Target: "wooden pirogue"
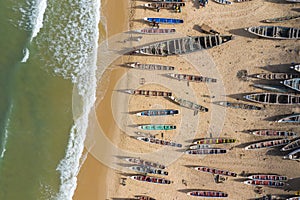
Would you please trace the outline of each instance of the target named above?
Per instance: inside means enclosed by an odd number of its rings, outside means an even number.
[[[137,200],[157,200],[153,198],[148,196],[142,195],[136,195],[135,198]]]
[[[203,148],[203,149],[187,150],[184,152],[187,154],[199,155],[212,154],[223,154],[227,152],[227,150],[226,149],[218,148]]]
[[[300,92],[300,78],[292,78],[294,79],[285,80],[282,82],[281,83],[290,88],[292,88],[292,89],[297,91]]]
[[[274,26],[260,26],[256,27],[250,27],[245,29],[251,33],[252,33],[261,37],[263,37],[271,39],[300,39],[300,29],[288,27]]]
[[[259,74],[256,74],[251,76],[259,79],[272,80],[282,80],[295,78],[299,78],[300,76],[300,74],[296,74],[280,73],[263,73]]]
[[[134,30],[134,32],[142,34],[153,34],[157,35],[166,34],[172,34],[176,32],[176,29],[174,28],[142,28],[144,29]]]
[[[236,142],[236,139],[226,138],[203,138],[198,140],[197,140],[192,143],[197,144],[219,144],[234,143]]]
[[[128,157],[123,159],[127,160],[126,161],[134,164],[147,166],[156,168],[165,169],[166,167],[167,166],[158,163],[145,160],[139,158],[129,157]]]
[[[127,65],[125,66],[131,67],[136,69],[147,70],[173,70],[176,69],[172,66],[168,66],[157,64],[142,64],[138,62],[130,62],[125,64]]]
[[[170,184],[171,182],[171,181],[166,179],[160,178],[149,176],[138,175],[136,176],[130,176],[130,178],[136,180],[140,181],[153,183],[160,184]]]
[[[141,137],[137,137],[138,140],[143,141],[149,143],[162,145],[167,146],[178,147],[182,147],[182,144],[179,144],[171,141],[163,140],[157,138]]]
[[[250,101],[256,102],[259,103],[268,104],[287,105],[296,105],[300,104],[300,96],[298,95],[289,94],[273,93],[259,93],[257,94],[252,94],[244,96],[244,98]]]
[[[256,136],[272,136],[285,137],[294,136],[297,134],[294,132],[285,131],[273,130],[266,129],[262,130],[258,130],[252,131],[250,133]]]
[[[260,110],[263,108],[256,106],[248,104],[240,103],[239,103],[224,101],[219,101],[217,102],[213,102],[214,104],[226,107],[237,109],[255,110]]]
[[[218,169],[209,167],[201,166],[192,167],[195,169],[195,170],[203,172],[207,172],[208,173],[222,175],[227,176],[231,176],[236,177],[237,175],[236,173],[225,170]]]
[[[286,156],[282,157],[285,159],[288,159],[293,160],[300,161],[300,148],[298,149],[297,149],[293,151]]]
[[[175,79],[180,81],[184,81],[199,82],[217,82],[217,79],[211,78],[200,76],[184,74],[181,74],[169,73],[164,75],[168,76],[167,77]]]
[[[258,143],[251,144],[245,147],[246,150],[253,150],[267,148],[271,148],[285,145],[289,143],[291,141],[288,139],[274,139],[276,140],[271,140],[260,142],[256,142]]]
[[[176,129],[176,126],[175,125],[161,124],[145,124],[143,125],[139,125],[137,128],[144,130],[172,130]]]
[[[145,8],[154,9],[158,9],[156,10],[163,9],[173,9],[173,10],[179,7],[184,7],[185,5],[185,3],[183,2],[154,2],[145,4],[144,5]]]
[[[292,114],[294,115],[290,115],[286,117],[282,118],[278,120],[277,121],[277,122],[284,123],[300,123],[300,114]]]
[[[144,173],[156,174],[163,175],[167,176],[168,174],[169,173],[160,169],[156,169],[151,167],[143,166],[137,165],[139,166],[130,166],[129,169],[137,172]]]
[[[228,197],[228,194],[220,191],[203,190],[197,190],[193,191],[187,192],[187,195],[192,196],[206,198],[223,198]]]
[[[267,23],[276,23],[286,21],[300,18],[300,15],[288,15],[290,16],[286,16],[274,18],[263,20],[262,21],[262,22]]]
[[[127,89],[129,90],[124,90],[124,92],[129,94],[136,95],[152,96],[156,96],[167,97],[172,96],[172,92],[161,91],[151,90],[139,90]]]
[[[229,41],[233,39],[233,36],[229,35],[210,35],[206,36],[200,36],[186,37],[174,39],[171,39],[153,43],[146,45],[147,46],[138,47],[134,50],[129,53],[131,54],[138,54],[156,56],[164,56],[177,55],[195,52],[200,50],[207,49],[220,45]]]
[[[168,96],[169,99],[175,103],[183,107],[194,110],[202,112],[208,112],[208,108],[206,108],[193,102],[183,99],[175,97],[176,96]]]
[[[246,184],[251,185],[263,186],[276,187],[282,187],[286,184],[283,182],[268,180],[248,180],[243,182]]]
[[[281,151],[288,151],[293,150],[299,148],[300,148],[300,139],[296,139],[296,140],[288,144],[282,148],[281,147]]]
[[[255,180],[265,180],[280,181],[287,181],[288,179],[288,177],[286,176],[275,175],[265,174],[257,174],[253,175],[247,177],[250,179]]]
[[[137,116],[158,116],[173,115],[179,114],[179,111],[178,110],[168,109],[161,109],[157,110],[147,110],[136,113]]]

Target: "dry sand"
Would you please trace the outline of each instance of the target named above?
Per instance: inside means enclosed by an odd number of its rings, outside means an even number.
[[[300,112],[299,108],[286,106],[267,106],[261,111],[254,111],[227,109],[211,104],[212,102],[225,99],[232,101],[237,100],[225,96],[251,92],[262,92],[251,87],[252,81],[240,81],[236,76],[238,70],[247,70],[249,74],[264,72],[260,67],[270,65],[295,62],[299,62],[300,41],[281,41],[260,39],[245,32],[243,28],[250,26],[262,25],[261,20],[291,14],[296,14],[296,4],[286,4],[282,1],[268,1],[256,0],[225,6],[210,1],[207,7],[198,9],[191,1],[187,2],[181,13],[174,13],[164,10],[158,13],[154,11],[137,8],[129,10],[127,15],[130,19],[128,24],[131,29],[137,29],[148,26],[139,20],[145,17],[159,17],[182,18],[186,22],[182,25],[176,25],[177,31],[182,35],[197,35],[202,34],[193,29],[194,25],[208,24],[215,29],[224,34],[233,34],[237,37],[232,41],[204,52],[183,56],[164,57],[128,56],[119,57],[105,72],[99,80],[96,109],[96,116],[102,131],[119,150],[107,149],[107,155],[113,155],[109,164],[105,163],[109,168],[104,167],[99,161],[99,151],[92,150],[84,164],[78,177],[78,185],[74,199],[110,199],[117,198],[121,199],[132,198],[136,195],[146,194],[160,200],[175,199],[194,199],[186,195],[183,191],[190,189],[207,189],[224,191],[229,194],[228,199],[240,200],[253,198],[261,196],[253,191],[254,187],[241,183],[243,177],[229,178],[223,183],[216,184],[211,174],[201,173],[187,167],[185,165],[201,165],[228,170],[238,173],[278,173],[292,178],[299,177],[299,163],[291,161],[282,161],[281,157],[272,155],[277,151],[245,151],[241,146],[246,143],[261,139],[241,132],[250,129],[269,129],[293,130],[300,133],[299,127],[295,125],[282,125],[264,119],[279,114],[288,114],[292,112]],[[214,155],[201,157],[185,155],[173,148],[162,148],[156,145],[148,144],[139,141],[129,136],[135,136],[136,129],[133,124],[156,123],[175,124],[179,128],[175,131],[163,131],[163,138],[172,140],[186,144],[194,138],[223,136],[238,139],[237,144],[219,146],[230,150],[226,155]],[[127,164],[115,155],[127,156],[120,150],[127,151],[128,156],[132,155],[151,158],[168,164],[167,170],[169,174],[166,178],[174,182],[169,185],[159,185],[131,180],[126,175],[134,173],[126,169]],[[123,68],[117,65],[131,61],[137,61],[141,63],[157,63],[175,66],[178,73],[198,74],[219,79],[217,84],[191,83],[180,82],[163,77],[161,72],[149,72]],[[192,111],[179,107],[164,99],[156,97],[130,96],[115,90],[128,88],[138,88],[163,90],[172,91],[176,96],[195,101],[211,110],[207,113],[200,113],[194,116]],[[108,36],[124,31],[123,19],[126,15],[122,10],[127,7],[133,7],[146,3],[142,1],[130,1],[129,6],[124,2],[123,7],[110,0],[106,3],[101,4],[111,13],[106,11]],[[180,110],[181,115],[168,117],[139,118],[126,112],[156,108],[175,108]],[[274,193],[289,193],[282,190],[263,187],[263,194]],[[299,27],[299,20],[278,24]],[[134,46],[150,40],[148,36],[144,36],[140,43],[132,42],[129,44]],[[120,178],[125,178],[126,186],[120,185]],[[157,137],[161,139],[161,132],[153,132]],[[139,85],[140,78],[144,78],[145,84]],[[118,36],[122,42],[124,35]],[[128,44],[115,43],[120,46]],[[208,95],[215,98],[202,97]],[[113,41],[110,47],[114,47]],[[279,69],[272,67],[275,71]]]

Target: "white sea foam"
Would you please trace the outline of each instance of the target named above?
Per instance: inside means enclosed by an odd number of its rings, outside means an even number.
[[[4,137],[2,143],[2,148],[0,156],[1,160],[5,155],[6,149],[6,146],[8,138],[8,131],[10,122],[10,118],[13,108],[13,104],[11,104],[8,112],[6,116],[6,121],[4,129]]]
[[[24,63],[28,60],[30,53],[28,48],[24,48],[26,49],[23,49],[23,52],[24,56],[22,60],[20,61],[23,63]]]
[[[43,22],[44,14],[46,10],[47,6],[47,0],[37,0],[35,4],[34,11],[31,19],[32,27],[32,35],[30,39],[31,42],[38,34],[40,30],[43,26]]]

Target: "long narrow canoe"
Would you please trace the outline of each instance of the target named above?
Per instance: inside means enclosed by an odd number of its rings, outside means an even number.
[[[205,49],[207,49],[220,45],[229,41],[233,39],[233,35],[208,35],[206,36],[202,36],[184,37],[175,39],[171,39],[157,42],[146,45],[141,47],[137,47],[136,49],[131,52],[128,53],[130,54],[137,54],[153,56],[163,56],[178,55],[190,53],[198,51]]]
[[[296,74],[280,73],[262,73],[258,74],[252,75],[252,77],[260,79],[269,80],[282,80],[295,78],[299,78],[300,76],[300,74]]]
[[[167,97],[172,95],[172,92],[161,91],[151,90],[139,90],[127,89],[129,90],[124,90],[124,92],[129,94],[136,95],[154,96],[156,96]]]
[[[183,2],[154,2],[145,4],[144,5],[145,8],[154,9],[173,9],[173,10],[177,7],[181,7],[185,6],[185,3]]]
[[[259,130],[251,131],[250,133],[256,136],[269,136],[286,137],[294,136],[297,134],[294,132],[285,131],[273,130],[266,129],[264,130]]]
[[[300,92],[300,78],[295,78],[287,80],[286,80],[282,82],[281,83],[290,88],[292,88],[292,89],[297,91]]]
[[[129,169],[137,172],[144,173],[156,174],[163,175],[168,175],[168,172],[164,171],[160,169],[151,168],[151,167],[136,165],[138,166],[130,166]]]
[[[184,2],[187,0],[152,0],[150,1],[157,2],[168,2],[172,3],[177,2]]]
[[[198,155],[213,154],[223,154],[227,153],[227,150],[226,149],[218,148],[205,148],[201,149],[191,150],[186,150],[185,153],[187,154]]]
[[[235,143],[236,141],[236,139],[226,138],[201,138],[203,139],[197,140],[194,142],[192,143],[197,144],[220,144]]]
[[[172,70],[176,69],[172,66],[168,66],[159,64],[142,64],[138,62],[130,62],[125,64],[126,66],[131,67],[136,69],[145,70]]]
[[[275,93],[259,93],[257,94],[252,94],[244,96],[244,98],[250,101],[256,102],[259,103],[267,104],[286,105],[299,105],[300,103],[300,96],[298,95],[287,94]]]
[[[167,77],[175,79],[181,81],[198,82],[207,82],[205,83],[212,82],[217,82],[217,79],[211,78],[200,76],[195,75],[181,74],[169,73],[164,75],[168,76]]]
[[[146,160],[145,160],[138,158],[130,157],[125,158],[126,161],[134,164],[147,166],[157,168],[164,169],[167,167],[164,165],[159,163]]]
[[[172,130],[176,129],[176,126],[175,125],[159,124],[145,124],[147,125],[142,125],[138,126],[139,129],[146,130]]]
[[[298,139],[288,144],[282,148],[281,147],[281,151],[288,151],[293,150],[299,148],[300,148],[300,139]]]
[[[291,16],[286,16],[275,18],[268,19],[264,20],[262,20],[262,22],[267,23],[276,23],[286,21],[300,18],[300,15],[289,15]]]
[[[149,18],[145,17],[144,20],[151,23],[156,23],[171,24],[179,24],[185,22],[181,19],[165,18]]]
[[[274,181],[268,180],[248,180],[243,182],[246,184],[251,185],[263,186],[276,187],[282,187],[286,184],[283,182]]]
[[[157,200],[153,198],[148,196],[142,195],[135,195],[135,199],[138,200]]]
[[[300,114],[295,114],[293,115],[291,115],[280,119],[276,122],[285,123],[300,123]]]
[[[178,147],[182,147],[182,144],[180,144],[170,141],[162,140],[157,138],[141,137],[137,137],[138,140],[143,141],[149,143],[162,145],[167,146]]]
[[[256,88],[260,88],[259,89],[270,91],[273,92],[277,92],[286,93],[287,91],[288,90],[284,87],[281,87],[277,85],[273,85],[257,84],[254,84],[250,85]]]
[[[265,180],[280,181],[287,181],[288,179],[288,177],[286,176],[275,175],[263,174],[258,174],[254,175],[248,176],[249,179],[256,180]]]
[[[160,116],[171,115],[175,115],[179,113],[179,111],[178,110],[168,109],[162,109],[158,110],[150,110],[142,111],[135,114],[138,116]]]
[[[252,144],[249,145],[245,147],[245,150],[254,150],[268,148],[272,148],[285,145],[289,143],[291,141],[288,139],[277,139],[273,140],[270,140],[256,143]]]
[[[222,175],[227,176],[231,176],[236,177],[237,175],[236,173],[225,170],[223,170],[215,168],[208,167],[202,166],[197,166],[192,168],[196,169],[195,170],[203,172],[207,172],[208,173]]]
[[[175,103],[183,107],[194,110],[202,112],[208,112],[208,108],[206,108],[193,102],[183,99],[172,96],[169,96],[168,98]]]
[[[230,5],[233,3],[227,0],[213,0],[217,3],[226,5]]]
[[[300,39],[300,29],[288,27],[274,26],[259,26],[257,27],[252,27],[246,28],[246,30],[253,34],[263,37],[271,39]]]
[[[208,144],[197,144],[189,146],[189,149],[191,150],[200,149],[208,148],[212,147]]]
[[[298,149],[297,149],[293,151],[286,156],[284,156],[284,159],[287,159],[300,161],[300,148]]]
[[[166,179],[160,178],[149,176],[138,175],[136,176],[132,176],[129,178],[136,180],[146,182],[160,184],[170,184],[171,182],[171,181]]]
[[[134,32],[142,34],[153,34],[157,35],[164,34],[171,34],[176,32],[176,29],[174,28],[143,28],[145,29],[134,30]]]
[[[261,110],[262,108],[260,107],[248,104],[241,103],[237,103],[225,101],[220,101],[218,102],[213,102],[214,104],[226,107],[238,109],[254,110]]]
[[[285,0],[288,2],[296,3],[300,3],[300,0]]]
[[[193,191],[187,192],[187,195],[192,196],[206,198],[224,198],[228,197],[228,194],[224,192],[219,191],[203,190],[197,190]]]

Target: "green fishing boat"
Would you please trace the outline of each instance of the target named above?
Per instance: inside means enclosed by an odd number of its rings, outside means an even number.
[[[140,129],[145,130],[171,130],[176,129],[176,126],[172,125],[160,124],[149,124],[145,125],[141,125],[137,127]]]

